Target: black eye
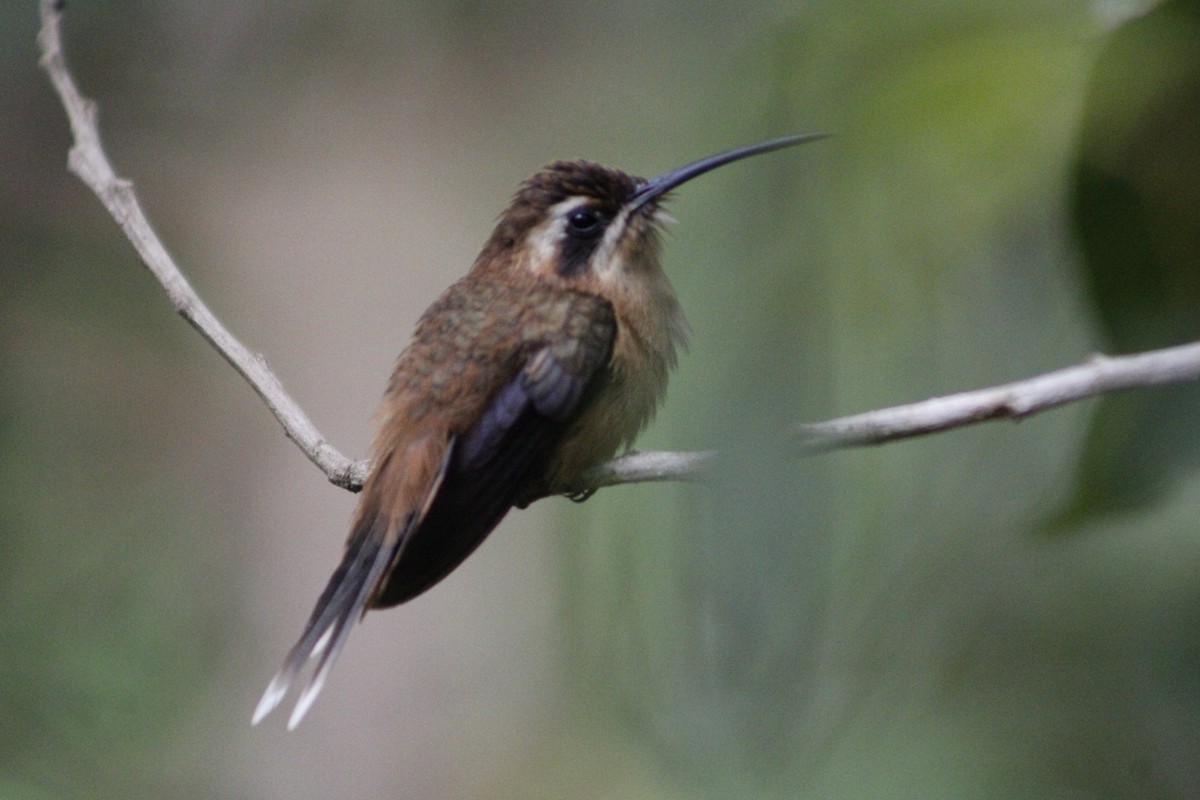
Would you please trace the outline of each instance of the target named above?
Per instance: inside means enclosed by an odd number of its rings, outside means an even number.
[[[585,238],[597,235],[602,230],[602,218],[599,212],[589,207],[580,207],[571,211],[567,218],[567,230],[573,236]]]

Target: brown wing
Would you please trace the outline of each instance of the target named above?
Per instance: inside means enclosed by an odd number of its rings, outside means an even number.
[[[375,446],[376,466],[365,485],[343,558],[317,603],[301,637],[264,694],[254,715],[255,723],[276,707],[310,658],[320,659],[289,720],[289,729],[299,723],[320,690],[353,625],[368,606],[385,607],[408,600],[437,583],[466,558],[494,528],[552,454],[562,428],[576,417],[604,376],[617,330],[610,305],[596,297],[566,292],[549,293],[539,287],[482,286],[467,279],[452,287],[423,317],[411,345],[398,362],[383,405],[382,424]],[[521,310],[515,315],[491,314],[497,303]]]
[[[445,577],[474,551],[524,493],[527,485],[541,475],[565,428],[579,414],[602,379],[612,345],[612,334],[581,347],[546,344],[533,354],[518,373],[493,396],[477,422],[459,436],[451,452],[445,474],[426,515],[405,539],[402,552],[371,605],[384,608],[401,603],[422,593]]]

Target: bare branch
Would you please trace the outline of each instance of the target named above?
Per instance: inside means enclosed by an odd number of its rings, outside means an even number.
[[[346,458],[326,441],[259,355],[249,351],[220,324],[183,276],[147,222],[130,182],[116,175],[101,146],[94,103],[80,95],[62,57],[58,2],[42,0],[41,62],[59,94],[70,120],[74,139],[68,167],[90,187],[125,232],[146,265],[164,287],[177,311],[248,381],[278,419],[286,433],[334,484],[353,490],[360,489],[369,465]],[[813,453],[888,442],[1002,418],[1015,420],[1064,404],[1115,391],[1200,379],[1200,342],[1122,357],[1094,356],[1085,363],[1000,386],[961,393],[797,427],[795,434],[802,452]],[[699,480],[715,456],[710,452],[647,452],[630,454],[588,469],[572,485],[555,489],[565,493],[584,493],[624,483]]]
[[[716,455],[713,451],[685,452],[653,451],[649,452],[631,452],[618,458],[591,467],[583,472],[571,486],[561,488],[557,493],[575,494],[623,484],[668,481],[695,481],[701,478],[704,470],[711,464]]]
[[[801,449],[813,453],[864,445],[872,445],[951,429],[993,419],[1020,419],[1038,412],[1083,399],[1117,391],[1191,381],[1200,378],[1200,343],[1193,343],[1139,354],[1112,357],[1096,354],[1084,363],[1004,385],[934,398],[911,404],[882,409],[823,422],[797,426]]]
[[[1113,357],[1096,354],[1084,363],[1004,385],[943,396],[816,423],[798,425],[795,432],[801,452],[811,454],[878,444],[945,431],[995,419],[1019,420],[1030,415],[1080,400],[1127,389],[1152,387],[1200,379],[1200,342],[1143,353]],[[568,494],[626,483],[654,481],[698,481],[712,464],[716,454],[708,451],[692,453],[660,452],[636,452],[586,470],[576,484],[566,488]]]
[[[74,140],[67,166],[92,190],[127,235],[141,258],[166,291],[177,312],[193,326],[255,390],[282,425],[286,433],[334,484],[357,491],[366,473],[365,464],[350,461],[325,440],[299,405],[293,400],[259,354],[251,352],[219,322],[184,277],[149,224],[141,208],[131,182],[116,175],[101,144],[95,103],[80,95],[63,57],[60,32],[61,4],[52,0],[43,0],[40,4],[42,26],[38,38],[42,65],[61,98],[71,125]]]

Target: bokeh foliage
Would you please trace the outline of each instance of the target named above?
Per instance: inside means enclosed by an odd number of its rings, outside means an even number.
[[[518,724],[487,770],[467,759],[473,719],[443,745],[447,770],[424,782],[379,759],[335,760],[320,717],[279,748],[300,751],[335,783],[373,774],[373,789],[407,797],[1194,797],[1200,784],[1200,489],[1196,386],[1131,393],[1041,415],[863,451],[798,459],[785,435],[792,424],[1009,380],[1082,360],[1091,351],[1121,352],[1177,344],[1200,335],[1200,3],[930,3],[816,3],[732,13],[707,4],[656,6],[414,4],[244,6],[234,26],[220,4],[101,4],[68,11],[72,59],[88,93],[99,97],[118,165],[135,163],[151,197],[237,126],[253,129],[291,112],[280,87],[329,84],[369,117],[379,85],[448,81],[463,93],[405,103],[397,115],[488,127],[465,179],[491,183],[510,162],[578,154],[663,167],[721,147],[793,130],[827,129],[835,138],[719,171],[679,191],[665,257],[694,327],[693,344],[645,448],[720,448],[721,468],[708,485],[622,487],[556,513],[562,637],[537,660],[562,660],[561,680],[545,688],[536,725]],[[0,131],[11,166],[0,187],[0,599],[0,797],[189,796],[321,796],[318,786],[271,784],[269,733],[234,734],[223,709],[260,676],[237,673],[248,605],[264,576],[244,574],[241,557],[255,484],[220,466],[262,413],[169,309],[84,190],[63,174],[66,124],[35,66],[32,8],[4,8],[6,93]],[[151,205],[177,253],[210,254],[182,200]],[[323,149],[362,121],[330,112]],[[220,271],[195,256],[200,278],[221,298]],[[266,161],[288,145],[264,136],[251,157]],[[417,714],[396,751],[424,736]],[[266,300],[224,296],[225,309]],[[496,670],[519,669],[497,649]]]
[[[651,516],[670,539],[644,535],[641,510],[612,497],[587,537],[574,541],[579,575],[569,617],[588,686],[618,709],[617,724],[654,748],[682,796],[1186,796],[1196,788],[1198,615],[1195,386],[1105,399],[1027,421],[796,463],[779,437],[789,420],[814,419],[1007,380],[1078,360],[1091,349],[1121,352],[1185,342],[1197,336],[1193,288],[1200,277],[1197,126],[1200,50],[1194,3],[1170,3],[1103,36],[1088,34],[1084,10],[1034,4],[888,7],[865,22],[861,8],[818,4],[764,43],[762,59],[779,82],[737,134],[791,107],[811,111],[839,135],[826,154],[807,152],[758,169],[761,179],[733,201],[748,231],[727,244],[681,242],[674,256],[708,264],[710,303],[697,335],[721,395],[675,397],[662,441],[676,441],[695,428],[715,431],[729,457],[714,487],[676,489],[674,507]],[[754,210],[759,188],[800,211],[782,221],[777,200]]]

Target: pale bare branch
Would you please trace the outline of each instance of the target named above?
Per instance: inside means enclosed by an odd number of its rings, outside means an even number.
[[[797,431],[802,449],[808,452],[819,452],[856,446],[871,445],[947,430],[993,419],[1020,419],[1035,413],[1087,398],[1123,390],[1152,387],[1200,379],[1200,343],[1191,343],[1174,347],[1123,356],[1094,355],[1083,363],[1008,384],[934,398],[911,404],[876,410],[838,419],[798,426]]]
[[[360,488],[369,464],[348,459],[326,441],[259,355],[251,352],[222,326],[182,275],[145,218],[130,182],[116,175],[101,145],[94,104],[80,95],[62,57],[58,4],[52,0],[42,0],[41,60],[67,111],[74,138],[68,167],[90,187],[125,232],[146,265],[163,286],[177,311],[248,381],[278,419],[286,433],[334,484],[353,490]],[[1189,381],[1200,378],[1200,342],[1161,350],[1116,357],[1097,355],[1081,364],[1000,386],[955,394],[798,427],[794,432],[801,452],[812,453],[876,444],[947,430],[993,419],[1019,419],[1050,408],[1115,391]],[[711,452],[636,452],[586,470],[572,485],[558,490],[574,494],[620,484],[655,481],[687,481],[700,479],[715,457]]]
[[[1200,342],[1124,356],[1094,355],[1083,363],[1008,384],[943,396],[816,423],[798,425],[794,432],[800,452],[811,454],[872,445],[949,430],[991,420],[1003,419],[1016,420],[1079,400],[1123,390],[1151,387],[1200,380]],[[653,481],[696,481],[711,466],[716,453],[638,452],[586,470],[571,491],[581,491],[626,483]]]
[[[44,0],[40,4],[42,25],[39,35],[40,61],[58,93],[69,118],[74,141],[68,156],[68,167],[92,190],[127,235],[144,263],[166,291],[177,312],[191,324],[255,390],[282,425],[287,436],[325,473],[331,482],[353,490],[361,486],[366,464],[350,461],[324,439],[300,406],[288,395],[261,355],[251,352],[221,324],[189,284],[147,221],[130,181],[117,176],[101,144],[95,104],[80,94],[64,60],[60,31],[60,3]]]

